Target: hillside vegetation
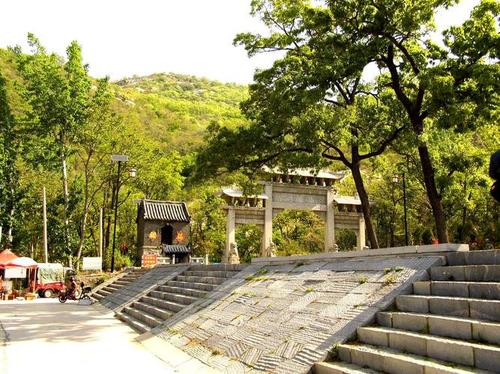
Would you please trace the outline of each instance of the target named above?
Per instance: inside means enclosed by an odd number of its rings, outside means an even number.
[[[166,148],[178,150],[183,153],[188,152],[201,144],[207,126],[212,123],[217,123],[223,126],[232,127],[240,125],[244,120],[239,109],[239,103],[247,97],[247,87],[234,84],[226,84],[192,76],[173,74],[155,74],[145,77],[138,77],[126,78],[113,83],[111,87],[119,104],[116,105],[117,111],[121,113],[126,121],[138,127],[145,136],[160,143]]]
[[[125,168],[137,168],[137,178],[130,179],[127,172],[123,174],[120,189],[117,246],[125,249],[117,254],[117,267],[135,262],[135,199],[145,198],[189,201],[196,220],[193,224],[194,245],[198,252],[207,250],[217,260],[223,247],[223,216],[219,209],[220,201],[213,198],[219,184],[207,184],[186,189],[185,181],[193,167],[194,154],[203,143],[207,127],[212,124],[233,128],[245,123],[238,104],[248,96],[247,86],[227,84],[196,77],[176,74],[156,74],[145,77],[125,78],[116,82],[104,82],[88,76],[79,58],[79,47],[75,44],[74,54],[65,58],[52,55],[39,48],[38,52],[26,55],[24,51],[0,49],[0,97],[2,133],[2,183],[0,187],[0,215],[4,243],[11,234],[16,251],[41,260],[42,225],[40,192],[43,185],[47,188],[49,228],[49,249],[51,260],[70,261],[74,256],[96,255],[99,208],[104,208],[105,226],[105,253],[107,265],[112,242],[112,202],[116,187],[116,165],[110,162],[111,154],[126,154],[131,159]],[[69,109],[65,116],[63,107],[55,111],[50,110],[68,97],[56,87],[61,86],[78,90],[85,86],[89,82],[89,91],[79,93],[88,104],[89,112],[76,117]],[[61,188],[61,170],[58,159],[61,149],[65,150],[66,158],[68,194]],[[202,226],[207,219],[215,220],[208,234],[197,229],[197,223]],[[73,58],[73,74],[80,74],[80,87],[71,81],[69,61]],[[54,74],[47,71],[59,72],[60,83],[53,83]],[[64,130],[66,138],[62,143],[58,135]],[[101,99],[97,98],[98,87],[102,87]],[[59,99],[53,100],[53,95],[59,95]],[[65,215],[69,226],[66,231]],[[64,124],[68,118],[72,121]]]
[[[497,22],[500,9],[493,1],[483,0],[464,24],[445,32],[442,47],[421,40],[429,35],[436,4],[428,1],[423,9],[399,7],[379,9],[381,31],[373,28],[374,9],[360,0],[345,8],[344,2],[330,4],[332,9],[266,0],[253,2],[253,11],[271,30],[277,22],[281,26],[267,37],[242,33],[235,38],[250,54],[261,53],[263,46],[284,51],[284,55],[271,68],[257,72],[250,87],[176,74],[155,74],[145,77],[133,76],[114,82],[89,76],[78,42],[71,42],[64,57],[49,52],[34,35],[28,34],[29,51],[0,49],[0,222],[4,243],[12,239],[14,250],[43,262],[41,189],[47,189],[49,259],[77,265],[82,256],[97,255],[100,210],[104,217],[104,263],[109,269],[113,234],[114,201],[117,194],[118,212],[115,268],[140,263],[135,246],[137,199],[187,200],[192,217],[191,242],[195,256],[209,255],[212,261],[220,261],[225,239],[225,218],[221,199],[216,195],[221,185],[238,184],[254,191],[255,171],[262,166],[321,168],[350,171],[350,176],[336,186],[341,194],[360,195],[370,248],[430,243],[434,241],[468,242],[476,248],[490,248],[500,243],[500,207],[489,195],[488,161],[491,154],[500,147],[498,101],[499,64],[493,64],[498,38]],[[311,212],[286,211],[274,218],[273,239],[278,255],[306,254],[323,251],[324,224]],[[261,230],[258,226],[239,226],[235,235],[241,258],[246,262],[259,255]],[[352,232],[337,230],[339,250],[351,250],[357,241]],[[372,82],[361,82],[362,71],[376,60],[382,73]],[[130,156],[117,183],[117,164],[111,161],[112,153]],[[358,18],[358,10],[370,27],[352,29],[351,19]],[[352,10],[352,17],[323,17],[334,9],[341,15]],[[394,34],[383,28],[394,23]],[[128,174],[132,167],[138,172],[135,178]],[[294,30],[291,35],[280,35],[282,30]],[[395,44],[407,27],[403,40]]]

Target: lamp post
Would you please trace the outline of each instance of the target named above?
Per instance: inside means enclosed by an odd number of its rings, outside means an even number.
[[[408,246],[408,233],[407,214],[407,210],[406,189],[406,179],[404,171],[401,175],[402,176],[403,190],[403,195],[404,215],[404,220],[405,240],[405,245]],[[399,179],[399,175],[394,175],[393,177],[393,181],[394,183],[398,183]]]
[[[116,229],[118,209],[118,201],[120,186],[121,164],[123,162],[127,162],[129,158],[125,155],[112,155],[111,160],[118,163],[117,177],[116,182],[116,187],[115,191],[113,204],[114,210],[113,238],[112,250],[111,265],[111,272],[114,272],[115,255],[116,241]],[[136,169],[132,168],[129,173],[131,177],[136,177]]]

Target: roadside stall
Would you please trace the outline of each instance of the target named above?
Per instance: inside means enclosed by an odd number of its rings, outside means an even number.
[[[28,257],[19,257],[8,249],[7,249],[0,253],[0,276],[2,276],[2,281],[0,294],[3,299],[13,299],[19,296],[26,296],[31,299],[35,284],[30,280],[33,279],[38,265],[34,260]]]
[[[7,294],[11,293],[13,285],[11,278],[7,278],[5,272],[6,272],[5,265],[15,259],[19,257],[13,253],[10,249],[4,249],[0,254],[0,298],[3,299],[7,296]],[[9,276],[11,274],[6,274]]]

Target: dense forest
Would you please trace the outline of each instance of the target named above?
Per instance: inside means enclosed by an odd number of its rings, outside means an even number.
[[[30,51],[16,47],[0,50],[0,220],[3,244],[11,240],[15,251],[42,261],[42,186],[47,192],[49,255],[51,261],[63,261],[77,267],[82,256],[97,256],[100,210],[104,214],[105,265],[109,266],[112,229],[112,201],[119,190],[118,243],[117,267],[137,263],[135,244],[136,199],[187,200],[192,218],[192,244],[195,255],[209,254],[212,261],[220,261],[225,237],[225,219],[217,193],[221,185],[235,184],[251,191],[260,166],[324,168],[349,171],[347,178],[337,186],[340,194],[360,195],[371,248],[431,242],[435,240],[472,243],[480,249],[500,244],[500,207],[489,195],[488,161],[491,153],[500,148],[500,133],[498,129],[498,4],[484,0],[464,25],[444,32],[444,47],[415,41],[425,39],[422,26],[429,24],[436,4],[422,0],[429,8],[421,8],[413,22],[401,21],[410,9],[378,10],[384,33],[371,27],[355,29],[337,20],[348,16],[356,7],[331,6],[328,10],[320,6],[270,1],[255,1],[252,12],[272,29],[269,37],[241,33],[235,40],[253,54],[272,49],[286,53],[269,69],[256,72],[254,83],[248,87],[177,74],[156,74],[145,77],[128,77],[115,82],[92,78],[83,62],[82,51],[77,41],[70,44],[64,57],[48,52],[34,35],[28,35]],[[279,255],[319,252],[323,247],[323,223],[311,212],[286,211],[275,218],[273,237]],[[260,228],[246,225],[237,229],[237,240],[241,258],[246,262],[260,253]],[[136,178],[124,172],[117,190],[116,164],[111,161],[112,153],[130,156],[124,170],[136,169]],[[351,249],[356,242],[353,234],[339,229],[336,237],[341,250]],[[366,65],[376,63],[381,74],[369,83],[361,79]],[[360,7],[356,14],[361,25],[374,14],[372,9]]]
[[[34,35],[28,39],[33,50],[27,53],[18,49],[0,49],[0,82],[2,169],[1,208],[2,244],[12,239],[15,251],[42,260],[42,186],[46,187],[47,194],[49,258],[69,262],[70,258],[97,255],[100,208],[104,212],[105,254],[108,265],[112,231],[112,201],[116,186],[117,165],[111,162],[111,154],[124,154],[130,157],[125,170],[135,169],[138,175],[131,179],[126,171],[121,176],[118,223],[118,246],[120,250],[117,266],[128,265],[135,263],[135,236],[136,200],[143,198],[189,201],[194,219],[193,230],[194,248],[203,255],[202,241],[209,240],[205,246],[217,261],[223,246],[224,219],[219,209],[220,203],[215,194],[221,186],[208,182],[193,187],[187,180],[192,169],[196,150],[202,144],[207,127],[215,123],[232,128],[245,122],[238,103],[247,97],[247,87],[210,81],[206,79],[173,74],[157,74],[146,77],[132,77],[113,82],[91,78],[82,62],[80,47],[75,42],[69,47],[67,56],[57,56],[46,51]],[[61,163],[61,152],[65,154],[67,180],[65,188]],[[208,231],[199,227],[215,219]],[[81,113],[72,113],[76,105],[82,105]]]

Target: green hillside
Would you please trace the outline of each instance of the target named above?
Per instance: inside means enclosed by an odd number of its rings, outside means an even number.
[[[112,197],[115,186],[116,165],[109,161],[111,154],[126,154],[130,160],[126,167],[137,169],[137,177],[132,180],[125,177],[120,190],[120,205],[117,228],[120,243],[130,249],[129,255],[117,260],[120,267],[134,260],[136,199],[145,198],[189,201],[193,206],[191,213],[205,220],[208,215],[220,213],[217,204],[206,209],[205,199],[211,203],[216,186],[206,185],[187,188],[184,182],[190,173],[197,148],[202,145],[207,127],[213,123],[229,127],[239,126],[245,121],[238,106],[248,95],[247,86],[227,84],[196,77],[176,74],[156,74],[144,77],[131,77],[106,84],[106,92],[111,94],[105,108],[99,113],[98,106],[87,120],[67,129],[70,134],[65,141],[69,196],[68,208],[69,222],[69,240],[64,235],[64,199],[61,178],[59,130],[72,115],[71,110],[42,123],[40,113],[58,113],[52,110],[68,97],[57,91],[67,89],[68,79],[65,69],[68,57],[54,56],[49,52],[40,54],[36,74],[37,83],[27,80],[20,64],[27,55],[0,48],[0,95],[3,87],[6,100],[0,97],[0,174],[4,181],[0,186],[0,226],[13,228],[14,246],[19,253],[29,254],[30,248],[40,249],[41,243],[39,235],[41,228],[40,191],[43,185],[47,190],[50,251],[55,260],[67,261],[69,251],[65,247],[68,240],[74,256],[81,248],[81,255],[92,255],[96,248],[99,208],[104,207],[106,261],[109,265],[113,203]],[[84,98],[92,98],[102,82],[87,75],[82,64],[85,77],[92,87]],[[212,246],[217,253],[223,246],[223,238],[218,236],[204,247]],[[2,112],[13,114],[13,127],[3,126]],[[10,173],[15,195],[9,194],[11,190],[1,172]],[[223,218],[219,217],[209,228],[218,232]],[[45,101],[35,109],[28,102],[36,98]],[[53,79],[60,79],[60,84],[51,86]],[[41,86],[41,94],[32,94]],[[59,99],[50,101],[54,94]],[[13,204],[17,209],[6,209]],[[82,231],[82,221],[87,225]],[[16,139],[15,146],[11,140]]]
[[[143,134],[145,138],[160,145],[165,150],[175,150],[185,153],[200,145],[203,139],[204,132],[208,125],[214,122],[226,126],[232,127],[241,124],[244,120],[239,109],[239,103],[247,97],[248,91],[246,86],[219,82],[187,75],[161,73],[143,77],[136,76],[112,82],[111,87],[116,99],[115,110],[121,115],[123,122]],[[19,109],[20,101],[13,83],[18,79],[11,52],[0,48],[0,73],[6,78],[11,102],[16,101],[11,106],[14,113]]]
[[[225,84],[198,77],[175,74],[155,74],[151,76],[126,78],[112,84],[118,102],[116,108],[122,115],[126,122],[141,129],[145,136],[171,150],[174,149],[184,153],[201,143],[205,129],[209,124],[214,122],[225,126],[234,127],[244,121],[239,109],[239,103],[247,97],[247,86],[232,84]]]

